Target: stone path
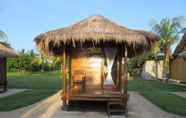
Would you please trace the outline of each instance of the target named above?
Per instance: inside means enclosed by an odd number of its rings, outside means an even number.
[[[0,98],[3,97],[7,96],[21,92],[25,91],[27,89],[8,89],[6,92],[2,93],[0,93]]]
[[[173,94],[174,94],[181,97],[185,97],[186,99],[186,92],[173,92]]]
[[[107,115],[105,111],[104,110],[102,111],[97,110],[91,111],[88,110],[84,111],[83,110],[63,111],[61,109],[61,101],[59,95],[60,97],[59,91],[58,93],[51,97],[43,101],[27,107],[13,111],[9,112],[0,112],[0,116],[3,118],[107,118]],[[157,107],[147,100],[142,97],[142,96],[135,92],[130,92],[130,100],[128,104],[128,109],[129,113],[128,118],[182,118],[181,116],[177,116],[166,112]],[[113,118],[124,118],[124,116],[113,116]]]

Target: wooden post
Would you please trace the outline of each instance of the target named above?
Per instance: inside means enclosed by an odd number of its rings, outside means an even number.
[[[128,85],[127,87],[128,83],[128,59],[127,61],[128,55],[127,49],[125,46],[124,59],[124,69],[125,67],[124,72],[124,76],[125,74],[124,81],[124,95],[127,95],[127,89]]]
[[[103,91],[104,87],[104,62],[102,60],[101,67],[101,88]]]
[[[68,87],[67,85],[68,89],[68,93],[70,90],[72,85],[71,84],[71,55],[69,51],[67,52],[68,58],[68,66],[67,64],[68,68],[67,66],[68,70],[68,81],[67,83]]]
[[[119,86],[120,80],[120,61],[119,56],[117,56],[116,65],[116,85],[117,89],[120,89],[120,84]]]
[[[8,91],[7,90],[7,84],[8,86],[7,77],[7,58],[4,58],[4,73],[5,83],[4,92]]]
[[[66,52],[64,48],[62,56],[62,60],[60,61],[62,61],[61,66],[62,75],[63,83],[63,90],[62,97],[63,105],[66,105],[67,103],[67,84],[66,71]]]
[[[121,91],[122,87],[122,55],[120,55],[119,58],[119,88]]]
[[[2,58],[0,58],[0,86],[3,86],[3,91],[0,92],[4,92],[7,91],[7,73],[6,69],[7,71],[6,65],[7,61],[6,63],[6,58],[4,57]]]

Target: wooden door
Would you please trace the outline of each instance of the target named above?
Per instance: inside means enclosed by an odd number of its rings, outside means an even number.
[[[82,78],[86,73],[86,86],[85,84],[86,89],[89,88],[95,88],[100,89],[102,86],[102,70],[101,70],[104,63],[103,64],[104,59],[102,54],[101,49],[94,49],[88,48],[90,49],[74,49],[72,52],[72,60],[71,65],[72,77],[72,81],[81,80],[82,80]]]

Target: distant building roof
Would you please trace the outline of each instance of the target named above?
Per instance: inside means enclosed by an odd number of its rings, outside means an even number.
[[[0,45],[0,57],[17,57],[18,55],[18,53],[17,53],[12,49],[5,46],[1,44]]]
[[[174,55],[180,55],[178,54],[184,51],[186,51],[186,33],[185,33],[179,44],[177,46],[174,52]]]

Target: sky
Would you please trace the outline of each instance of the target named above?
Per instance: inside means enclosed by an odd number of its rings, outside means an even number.
[[[26,49],[26,50],[37,49],[33,41],[33,38],[40,34],[40,33],[55,29],[60,28],[71,25],[76,22],[92,15],[102,15],[111,20],[121,25],[134,29],[141,29],[151,31],[150,22],[151,18],[158,20],[160,20],[165,17],[172,18],[176,16],[186,16],[186,0],[0,0],[0,29],[7,33],[8,38],[8,42],[12,45],[11,46],[17,50]]]

